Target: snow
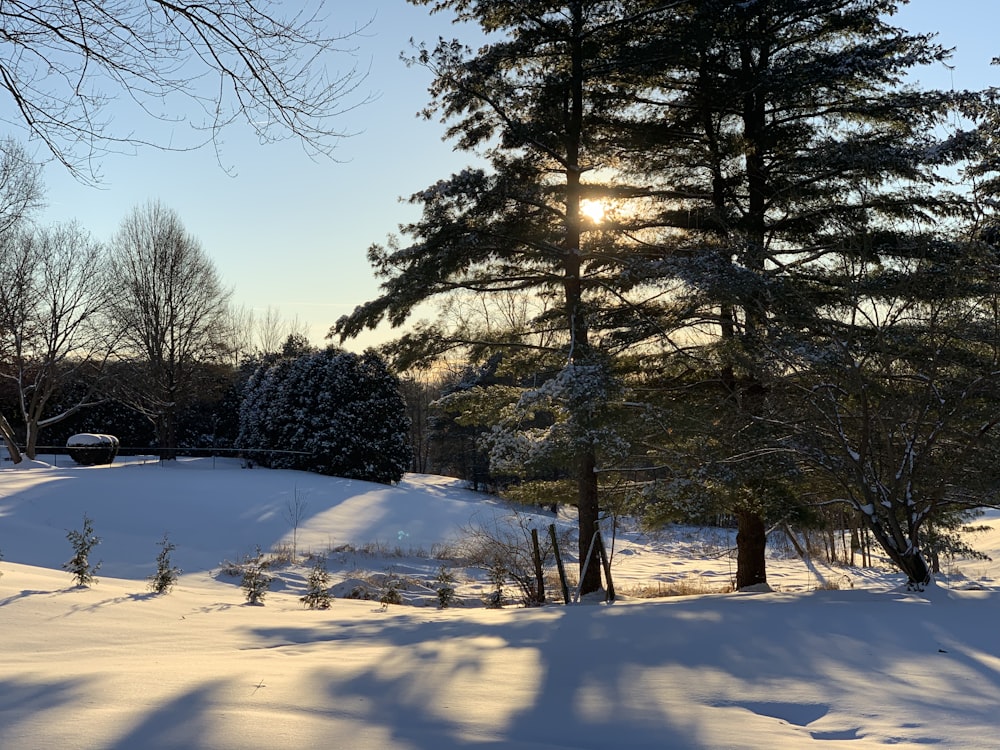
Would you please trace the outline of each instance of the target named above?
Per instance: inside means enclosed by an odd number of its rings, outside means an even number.
[[[0,470],[0,619],[5,627],[0,652],[0,747],[5,750],[363,748],[749,748],[1000,747],[995,730],[1000,694],[1000,651],[995,632],[1000,616],[1000,562],[957,562],[942,581],[921,593],[905,592],[904,578],[888,569],[839,568],[772,553],[768,593],[718,593],[734,574],[726,531],[681,528],[657,537],[623,531],[615,541],[614,582],[621,591],[694,580],[704,593],[660,599],[621,598],[611,605],[597,599],[566,607],[484,609],[477,598],[484,581],[472,571],[457,570],[464,606],[439,611],[415,581],[431,579],[443,561],[431,555],[456,543],[470,524],[503,522],[513,511],[496,499],[470,492],[451,479],[410,474],[395,488],[298,472],[239,469],[237,462],[206,458],[161,463],[119,458],[111,467],[75,467],[60,459]],[[411,579],[410,606],[337,598],[328,610],[305,610],[300,601],[309,565],[282,565],[262,607],[247,605],[237,579],[221,574],[221,565],[253,550],[286,548],[293,540],[291,511],[297,498],[305,507],[294,535],[298,553],[327,552],[335,584],[389,572]],[[92,559],[103,561],[95,586],[78,589],[61,565],[72,555],[65,532],[80,528],[85,512],[103,541]],[[153,596],[145,586],[165,531],[177,546],[171,561],[185,571],[170,594]],[[1000,560],[1000,516],[986,516],[991,532],[973,538],[976,547]],[[571,528],[573,518],[540,513],[531,522]]]
[[[111,436],[98,434],[84,433],[72,435],[67,441],[67,445],[74,446],[99,446],[111,443],[112,440],[116,440]]]

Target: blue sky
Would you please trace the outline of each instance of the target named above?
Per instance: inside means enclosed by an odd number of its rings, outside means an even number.
[[[407,68],[398,56],[409,48],[409,38],[431,43],[440,35],[456,35],[447,18],[399,0],[334,0],[329,3],[334,31],[345,31],[374,17],[364,34],[355,40],[359,68],[371,68],[359,94],[373,93],[376,99],[345,114],[338,125],[345,131],[358,133],[341,141],[335,153],[340,162],[314,161],[294,142],[261,146],[248,128],[233,127],[224,134],[220,150],[225,163],[237,172],[232,177],[221,169],[211,149],[188,153],[165,153],[147,149],[134,156],[110,156],[102,162],[103,184],[99,189],[80,184],[54,164],[45,169],[49,203],[44,221],[78,220],[99,239],[108,239],[131,208],[155,198],[177,211],[188,230],[200,240],[238,302],[261,312],[269,306],[308,325],[317,342],[337,318],[377,294],[378,288],[364,255],[370,243],[383,241],[399,224],[416,217],[416,209],[398,201],[469,163],[470,156],[455,153],[441,140],[442,125],[417,119],[416,112],[427,103],[428,72],[420,68]],[[1000,43],[995,34],[1000,16],[999,0],[914,0],[897,15],[896,24],[914,31],[938,32],[942,44],[956,47],[954,72],[943,68],[921,72],[920,81],[936,87],[975,88],[1000,84],[1000,68],[990,68],[990,58],[1000,54]],[[360,339],[350,348],[361,348],[378,340],[378,335]]]

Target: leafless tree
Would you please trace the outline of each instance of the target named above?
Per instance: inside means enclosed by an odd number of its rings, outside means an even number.
[[[274,0],[30,0],[11,0],[0,5],[0,92],[2,121],[40,140],[56,159],[82,180],[97,181],[102,154],[131,151],[145,145],[185,151],[215,140],[226,126],[240,119],[249,124],[262,142],[298,137],[312,153],[328,153],[333,146],[330,136],[341,135],[331,121],[345,110],[363,75],[346,45],[359,29],[330,33],[323,0],[289,4]],[[120,129],[116,122],[129,122],[129,117],[112,117],[108,110],[113,101],[115,108],[132,107],[138,114],[165,122],[162,139],[148,130]],[[180,121],[190,126],[189,136],[171,126]]]
[[[21,416],[25,425],[25,454],[34,460],[40,430],[69,417],[92,402],[98,380],[113,344],[101,319],[107,303],[106,250],[76,223],[4,234],[0,255],[0,344],[6,355],[0,361],[0,376],[15,382]],[[50,414],[51,399],[70,381],[90,384],[72,404],[63,404]]]
[[[309,326],[301,321],[297,316],[291,320],[284,319],[277,307],[268,306],[262,317],[255,319],[254,332],[258,351],[262,354],[273,354],[281,352],[286,342],[291,338],[309,341]]]
[[[279,354],[290,338],[309,341],[309,326],[296,318],[289,320],[283,318],[277,307],[268,306],[262,315],[258,315],[251,307],[243,305],[229,307],[226,318],[226,331],[225,339],[228,344],[228,354],[233,365],[238,367],[248,359],[257,356]]]
[[[177,447],[176,420],[177,407],[196,387],[197,364],[221,360],[226,354],[225,332],[230,294],[223,286],[215,268],[198,241],[186,232],[178,215],[158,202],[149,202],[134,209],[123,221],[111,244],[112,278],[115,292],[110,307],[123,329],[124,355],[133,359],[141,375],[141,382],[128,385],[123,396],[156,424],[160,447],[169,449]]]
[[[18,226],[27,222],[32,212],[42,206],[43,192],[39,166],[32,161],[24,147],[14,140],[9,138],[0,141],[0,238],[6,239]],[[0,413],[0,435],[8,450],[11,460],[19,464],[21,457],[14,430],[4,415]],[[4,341],[9,339],[5,325],[0,322],[0,361],[4,361],[9,354]],[[0,287],[8,284],[0,276]]]
[[[43,205],[44,188],[41,179],[41,167],[33,161],[24,147],[13,138],[5,138],[0,143],[0,235],[5,234]]]
[[[243,362],[252,357],[255,352],[254,345],[255,316],[251,307],[244,305],[230,305],[226,313],[225,326],[226,330],[225,338],[228,343],[229,362],[237,369]]]

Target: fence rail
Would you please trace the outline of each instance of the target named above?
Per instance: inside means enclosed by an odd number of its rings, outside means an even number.
[[[278,454],[311,456],[315,452],[276,449],[256,448],[187,447],[169,448],[142,446],[118,446],[117,457],[149,457],[159,461],[181,458],[208,458],[231,457],[254,461],[260,456]],[[54,465],[58,465],[58,458],[63,457],[72,462],[67,446],[36,445],[36,455],[52,456]],[[9,458],[3,450],[0,462],[9,463]],[[25,446],[18,446],[23,455]]]

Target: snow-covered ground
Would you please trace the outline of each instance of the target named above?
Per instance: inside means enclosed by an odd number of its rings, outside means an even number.
[[[734,574],[724,533],[684,528],[653,538],[623,531],[615,541],[614,582],[625,593],[680,583],[698,595],[524,608],[485,609],[479,600],[488,585],[479,570],[454,569],[464,606],[437,610],[431,581],[470,526],[500,526],[514,519],[514,510],[445,478],[409,475],[397,488],[286,471],[247,470],[225,460],[193,459],[164,464],[119,459],[113,467],[74,467],[62,456],[58,466],[0,467],[0,746],[3,750],[388,748],[868,748],[1000,748],[1000,590],[1000,562],[958,562],[945,580],[919,594],[904,591],[901,577],[889,570],[844,569],[777,555],[768,562],[773,593],[720,594]],[[297,558],[326,553],[338,596],[327,611],[302,606],[308,564],[280,566],[263,606],[247,605],[238,580],[220,571],[257,547],[289,553],[294,543]],[[77,588],[62,565],[73,554],[65,534],[80,527],[85,513],[102,539],[92,559],[104,561],[92,588]],[[339,596],[361,581],[374,586],[388,572],[407,582],[406,598],[420,606],[391,606]],[[146,586],[164,532],[177,547],[171,561],[185,571],[171,593],[153,596]],[[993,530],[974,539],[975,546],[1000,561],[1000,518],[986,518]],[[572,529],[572,518],[521,514],[526,525]]]

